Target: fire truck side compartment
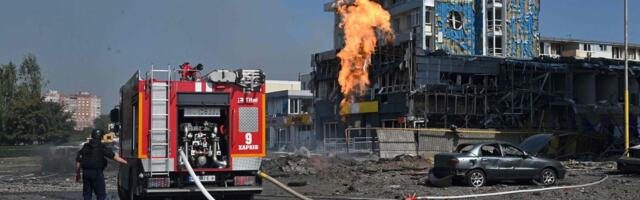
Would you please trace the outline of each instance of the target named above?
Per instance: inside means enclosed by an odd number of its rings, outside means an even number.
[[[230,95],[227,93],[179,93],[177,102],[178,106],[229,106],[229,101]]]

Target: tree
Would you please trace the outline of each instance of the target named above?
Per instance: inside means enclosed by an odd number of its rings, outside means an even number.
[[[36,57],[32,54],[28,54],[24,59],[20,66],[19,72],[20,86],[20,94],[26,97],[30,98],[41,97],[41,90],[43,86],[42,82],[43,82],[42,76],[40,70]]]
[[[47,141],[62,142],[71,134],[74,123],[71,119],[71,114],[64,111],[63,106],[57,103],[49,102],[44,102],[41,93],[43,85],[43,80],[39,66],[34,55],[28,54],[24,59],[16,73],[16,68],[11,62],[7,65],[3,65],[0,69],[0,142],[6,144],[19,144],[23,143],[28,144],[34,142],[41,143]]]
[[[0,141],[2,138],[2,133],[6,132],[7,119],[6,121],[8,111],[11,106],[14,97],[16,92],[17,76],[16,69],[15,65],[11,62],[6,65],[0,65]]]
[[[98,118],[94,119],[94,128],[99,129],[103,129],[101,130],[107,131],[109,124],[110,123],[111,123],[109,115],[100,115]]]

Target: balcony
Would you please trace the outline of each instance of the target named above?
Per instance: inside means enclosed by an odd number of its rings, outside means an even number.
[[[424,32],[426,36],[433,36],[432,25],[431,23],[425,23],[424,28]]]
[[[502,48],[489,48],[488,51],[489,56],[503,56],[503,53]]]
[[[489,20],[487,23],[487,32],[488,36],[502,36],[503,34],[503,29],[502,20],[494,20]],[[495,21],[495,25],[494,27],[494,22]]]
[[[491,8],[495,7],[497,8],[501,8],[503,7],[503,3],[502,0],[487,0],[487,8]]]

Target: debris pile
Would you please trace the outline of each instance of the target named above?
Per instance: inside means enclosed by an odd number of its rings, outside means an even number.
[[[290,156],[281,156],[277,158],[273,159],[269,159],[263,162],[263,170],[270,172],[272,176],[301,175],[310,175],[317,174],[321,170],[327,167],[329,163],[326,158],[318,156],[311,156],[294,155]]]
[[[562,163],[564,167],[570,170],[604,170],[602,169],[610,170],[615,169],[616,165],[614,161],[604,162],[583,161],[571,160],[567,160],[569,161],[563,161]]]

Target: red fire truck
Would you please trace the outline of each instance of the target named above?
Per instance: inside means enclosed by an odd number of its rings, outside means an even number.
[[[197,178],[212,195],[226,199],[251,199],[253,195],[262,191],[261,180],[257,175],[262,159],[265,155],[265,97],[264,74],[259,70],[215,70],[202,76],[172,80],[174,72],[170,68],[162,69],[153,68],[143,76],[138,70],[120,89],[121,96],[119,117],[120,131],[120,154],[130,163],[120,167],[118,177],[118,190],[120,199],[140,199],[157,196],[170,197],[183,197],[191,195],[202,195],[194,183]],[[185,160],[191,165],[197,177],[190,176],[187,170]],[[180,151],[184,152],[186,160],[180,157]]]

